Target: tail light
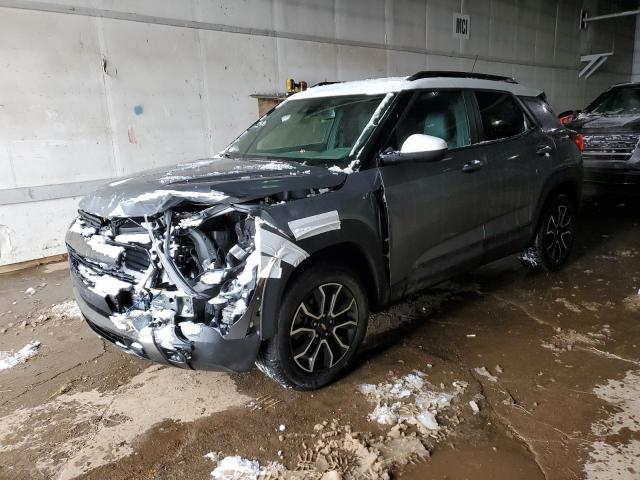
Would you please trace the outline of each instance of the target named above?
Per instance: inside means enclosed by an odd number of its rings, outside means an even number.
[[[584,143],[584,138],[583,134],[574,132],[570,134],[573,141],[576,145],[581,153],[584,151],[585,144]]]

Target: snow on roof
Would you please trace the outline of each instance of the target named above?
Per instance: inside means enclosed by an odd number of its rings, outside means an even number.
[[[347,95],[378,95],[405,90],[455,88],[466,89],[485,89],[507,91],[519,96],[537,96],[543,92],[520,84],[503,81],[472,78],[463,78],[442,76],[438,77],[425,78],[411,81],[404,77],[391,77],[343,82],[313,87],[305,91],[293,95],[287,100],[297,100],[307,98],[316,98]]]

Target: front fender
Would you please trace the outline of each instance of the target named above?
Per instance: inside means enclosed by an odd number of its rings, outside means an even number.
[[[259,315],[260,335],[264,340],[276,334],[281,302],[288,282],[296,269],[303,268],[328,251],[338,252],[342,249],[356,250],[360,258],[366,266],[367,271],[361,273],[363,280],[369,282],[369,290],[374,297],[369,300],[373,305],[384,304],[388,298],[388,271],[384,249],[381,209],[382,205],[380,186],[374,170],[350,174],[346,184],[339,190],[297,201],[274,206],[264,210],[261,216],[267,228],[281,236],[306,253],[300,262],[281,261],[276,272],[265,278]]]

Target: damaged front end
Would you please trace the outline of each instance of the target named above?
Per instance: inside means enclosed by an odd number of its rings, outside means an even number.
[[[69,230],[66,239],[76,299],[91,328],[97,333],[128,352],[147,359],[186,368],[217,370],[246,371],[253,365],[260,345],[259,318],[262,293],[267,279],[279,276],[280,260],[296,265],[306,257],[306,253],[288,240],[260,217],[260,211],[244,206],[217,205],[209,208],[197,207],[169,210],[154,217],[105,219],[82,211]]]

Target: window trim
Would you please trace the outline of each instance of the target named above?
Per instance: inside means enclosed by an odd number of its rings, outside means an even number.
[[[477,128],[477,123],[473,112],[474,108],[472,103],[471,105],[469,96],[473,96],[472,89],[454,88],[420,88],[407,91],[409,98],[398,117],[382,137],[377,149],[378,154],[376,162],[379,167],[380,163],[379,157],[385,144],[387,144],[399,123],[404,119],[420,94],[426,92],[439,91],[447,91],[460,92],[466,111],[469,124],[469,128],[470,144],[446,150],[449,152],[456,152],[476,146],[479,138]],[[444,160],[450,157],[446,156]]]
[[[541,95],[535,96],[526,96],[518,96],[516,97],[520,102],[525,110],[530,116],[533,120],[533,122],[542,132],[547,133],[553,133],[565,130],[567,129],[561,124],[556,127],[545,127],[537,116],[533,112],[531,108],[525,100],[539,100],[550,106],[546,100]]]
[[[478,125],[479,139],[477,145],[490,145],[519,138],[525,136],[540,127],[537,124],[518,98],[512,93],[507,91],[492,89],[470,89],[472,92],[473,101],[475,108]],[[519,134],[492,140],[485,140],[484,127],[479,106],[477,101],[476,92],[484,92],[505,94],[511,97],[524,115],[529,127]]]

